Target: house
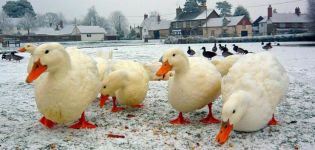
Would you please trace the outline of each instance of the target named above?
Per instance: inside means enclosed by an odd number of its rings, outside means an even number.
[[[176,16],[174,20],[174,21],[171,22],[171,25],[170,30],[172,35],[179,36],[183,36],[185,37],[193,35],[201,36],[203,35],[202,26],[205,25],[207,19],[208,20],[211,18],[218,18],[219,16],[217,12],[215,10],[211,9],[207,9],[207,7],[206,5],[202,5],[198,7],[200,7],[200,11],[196,12],[184,12],[182,8],[178,7],[176,10]]]
[[[212,36],[215,37],[235,37],[252,36],[252,25],[249,19],[243,15],[243,16],[222,17],[218,18],[210,18],[206,21],[208,22],[202,26],[203,30],[203,36],[206,37]]]
[[[262,35],[268,35],[285,34],[304,33],[309,31],[309,27],[311,23],[310,19],[307,16],[307,14],[302,14],[299,7],[295,7],[295,13],[273,13],[272,8],[270,4],[267,10],[267,16],[263,17],[264,19],[259,22],[259,33]]]
[[[261,16],[259,16],[252,24],[253,32],[252,30],[253,34],[254,35],[259,35],[259,22],[263,20],[264,18]]]
[[[161,19],[160,15],[147,17],[149,16],[146,14],[144,14],[144,19],[140,26],[140,35],[142,39],[148,38],[151,39],[160,39],[165,38],[169,35],[170,21]]]
[[[103,41],[105,36],[106,30],[98,26],[90,26],[72,25],[67,25],[62,28],[58,30],[56,30],[53,28],[45,27],[39,28],[35,31],[34,32],[35,35],[39,35],[56,36],[80,36],[81,41]]]
[[[80,34],[81,36],[81,41],[103,41],[104,39],[104,37],[106,33],[105,29],[98,26],[75,26],[74,31],[73,29],[73,34],[75,35]]]

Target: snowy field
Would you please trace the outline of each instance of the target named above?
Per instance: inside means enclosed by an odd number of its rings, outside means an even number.
[[[265,128],[258,132],[250,133],[233,132],[228,142],[222,147],[215,142],[215,136],[219,130],[220,124],[203,125],[197,121],[206,115],[208,110],[204,108],[195,112],[183,114],[193,122],[189,125],[181,126],[170,125],[168,121],[177,116],[177,112],[167,103],[167,82],[163,81],[150,82],[150,89],[144,103],[145,107],[141,110],[130,109],[117,113],[110,113],[111,103],[107,103],[103,109],[99,109],[97,100],[87,109],[86,114],[88,120],[97,124],[98,128],[91,130],[78,130],[70,129],[63,125],[59,125],[52,129],[48,129],[42,126],[37,120],[42,116],[37,110],[35,102],[33,86],[25,83],[28,54],[18,54],[26,57],[20,63],[0,60],[0,149],[115,149],[286,149],[314,149],[315,145],[315,47],[302,47],[288,46],[276,46],[270,50],[280,61],[288,71],[290,79],[289,90],[285,98],[278,107],[275,117],[279,120],[280,125]],[[114,49],[114,58],[138,60],[140,62],[150,62],[157,61],[165,50],[172,47],[178,47],[187,50],[188,44],[178,45],[165,45],[158,42],[143,44],[138,42],[94,43],[65,43],[66,47],[76,45],[89,55],[95,56],[97,50],[103,50]],[[240,47],[256,52],[263,51],[259,43],[238,43]],[[222,104],[220,97],[213,105],[214,115],[219,118]],[[190,44],[200,55],[202,46],[206,46],[209,51],[213,44]],[[124,135],[126,138],[109,138],[108,134]],[[232,51],[232,44],[227,44],[228,48]]]

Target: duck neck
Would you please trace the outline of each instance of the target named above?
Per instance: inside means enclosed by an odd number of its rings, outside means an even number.
[[[126,72],[123,70],[117,70],[119,71],[115,71],[111,73],[110,72],[109,78],[110,86],[112,90],[112,94],[113,93],[117,90],[124,87],[124,82],[126,79]]]
[[[67,75],[68,71],[71,70],[72,67],[71,62],[69,55],[65,55],[65,59],[60,59],[57,64],[49,68],[49,73],[55,77],[62,76],[60,77]]]
[[[177,65],[172,67],[175,68],[173,70],[175,71],[175,75],[179,75],[184,73],[188,71],[190,66],[189,67],[189,63],[188,58],[184,59],[181,63],[175,64]]]

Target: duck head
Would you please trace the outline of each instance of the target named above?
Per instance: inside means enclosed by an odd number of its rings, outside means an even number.
[[[204,47],[202,47],[201,50],[206,51],[206,48]]]
[[[182,70],[187,67],[188,67],[188,59],[186,55],[179,49],[168,49],[164,54],[162,58],[162,64],[158,71],[156,73],[157,76],[165,76],[169,71],[174,70],[175,72],[175,73]]]
[[[33,58],[34,62],[31,72],[28,75],[26,81],[27,83],[31,83],[31,82],[39,77],[42,73],[47,72],[53,72],[65,66],[68,64],[70,59],[68,53],[67,53],[62,45],[58,43],[45,43],[47,44],[43,44],[36,48],[33,54]]]
[[[125,85],[125,81],[128,80],[127,70],[117,70],[119,71],[114,71],[108,74],[102,81],[102,87],[100,92],[101,94],[101,100],[107,100],[109,96],[115,96],[115,93],[117,90]]]
[[[33,54],[33,53],[36,48],[36,46],[30,43],[26,43],[24,46],[18,49],[19,52],[27,52]]]
[[[239,91],[234,93],[228,98],[230,99],[223,104],[222,111],[222,116],[221,114],[222,120],[221,128],[220,130],[216,137],[216,141],[220,144],[224,144],[228,139],[230,134],[233,129],[234,128],[232,127],[240,121],[247,110],[248,102],[250,98],[248,93],[243,91]]]

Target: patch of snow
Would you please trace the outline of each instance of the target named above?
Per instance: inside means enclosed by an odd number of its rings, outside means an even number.
[[[219,124],[204,125],[197,121],[206,115],[208,110],[204,108],[195,112],[183,114],[186,118],[191,120],[192,124],[184,126],[175,126],[168,123],[169,120],[176,117],[177,113],[167,101],[167,81],[156,81],[150,82],[148,94],[145,100],[143,109],[130,109],[117,113],[109,112],[112,105],[109,101],[103,109],[98,108],[98,99],[85,111],[88,120],[97,124],[98,128],[91,130],[78,130],[70,129],[63,125],[59,125],[52,129],[48,129],[42,126],[38,121],[41,116],[36,107],[33,85],[26,84],[25,79],[27,75],[26,70],[29,55],[18,53],[26,58],[18,62],[0,60],[0,149],[48,149],[52,148],[61,149],[194,149],[226,149],[230,148],[239,149],[314,149],[315,143],[315,83],[315,47],[274,46],[270,51],[277,57],[287,70],[290,76],[290,83],[287,95],[277,108],[276,115],[280,125],[267,127],[259,131],[250,133],[233,132],[228,142],[222,146],[218,145],[214,140],[220,126]],[[129,59],[144,63],[158,61],[165,50],[175,47],[181,48],[186,52],[188,45],[197,52],[196,56],[202,56],[201,46],[205,46],[210,51],[214,44],[205,43],[201,44],[191,44],[169,45],[160,44],[158,41],[147,44],[137,41],[121,41],[120,43],[100,42],[91,43],[83,42],[68,42],[63,44],[67,46],[77,46],[90,56],[95,56],[98,50],[114,49],[114,59]],[[264,51],[259,43],[237,43],[238,46],[253,52]],[[213,103],[213,115],[219,118],[223,101],[220,98]],[[124,135],[126,138],[108,138],[108,134]],[[233,52],[231,42],[226,45]],[[127,117],[131,114],[136,117]],[[5,48],[0,48],[2,50],[10,50]],[[216,53],[221,54],[220,49]]]

